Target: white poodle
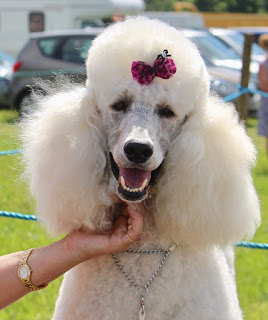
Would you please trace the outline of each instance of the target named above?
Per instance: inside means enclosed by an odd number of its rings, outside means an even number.
[[[44,220],[49,232],[60,234],[82,227],[107,233],[110,229],[123,201],[144,202],[148,210],[143,236],[133,247],[139,250],[160,249],[159,254],[148,254],[128,252],[118,254],[114,257],[107,255],[81,264],[65,274],[53,320],[124,320],[148,319],[155,320],[242,320],[231,259],[233,244],[246,236],[251,238],[260,221],[259,204],[253,185],[250,171],[255,159],[255,149],[231,104],[225,104],[218,97],[209,96],[209,77],[203,61],[196,47],[177,30],[161,22],[138,17],[112,25],[95,39],[88,53],[86,86],[72,88],[67,85],[64,89],[40,100],[38,110],[24,121],[23,150],[32,192],[37,202],[37,212]]]

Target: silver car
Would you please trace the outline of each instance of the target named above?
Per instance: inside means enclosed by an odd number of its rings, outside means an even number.
[[[223,42],[206,30],[184,30],[184,35],[196,44],[206,64],[210,77],[211,89],[224,98],[229,95],[235,92],[238,92],[240,84],[242,64],[241,56],[233,50],[229,50],[229,47]],[[250,94],[248,110],[251,115],[256,115],[260,105],[260,94]],[[258,68],[255,63],[250,66],[251,69],[249,87],[256,90],[258,86],[258,81],[257,76]],[[236,103],[237,99],[233,102]]]
[[[33,34],[20,52],[14,65],[14,70],[9,93],[10,101],[10,105],[18,110],[28,101],[30,94],[30,87],[35,85],[35,79],[49,79],[53,81],[56,75],[60,73],[70,76],[74,81],[78,82],[85,81],[86,75],[85,67],[84,63],[87,56],[87,51],[93,40],[103,29],[101,28],[86,28],[86,29],[74,31],[42,32]]]

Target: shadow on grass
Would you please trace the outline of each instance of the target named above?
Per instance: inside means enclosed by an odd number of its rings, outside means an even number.
[[[256,170],[255,174],[259,176],[263,176],[263,175],[268,177],[268,168],[264,167],[262,168],[260,168]]]

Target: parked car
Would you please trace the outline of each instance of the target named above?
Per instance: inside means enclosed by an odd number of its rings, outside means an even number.
[[[15,60],[12,56],[9,55],[2,51],[0,51],[0,107],[4,107],[9,105],[8,93],[12,72],[12,67]]]
[[[211,89],[218,93],[221,97],[225,97],[230,94],[237,91],[240,84],[242,64],[241,56],[233,50],[230,50],[228,46],[216,37],[211,34],[208,30],[195,30],[187,29],[183,31],[186,37],[187,37],[195,43],[199,49],[201,55],[205,62],[211,77]],[[256,114],[260,105],[260,94],[250,94],[250,99],[248,109],[251,114]],[[251,73],[250,78],[249,87],[256,89],[258,81],[257,77],[258,67],[258,63],[250,64],[250,69]],[[234,101],[236,104],[237,100]]]
[[[86,77],[86,72],[84,63],[87,56],[87,51],[93,40],[103,29],[101,28],[86,28],[75,31],[59,31],[34,33],[27,42],[19,54],[13,68],[13,75],[10,88],[10,102],[12,106],[19,110],[23,104],[28,101],[30,93],[30,87],[34,85],[36,78],[47,79],[53,80],[56,75],[60,73],[71,76],[73,80],[78,82],[85,81]]]
[[[221,28],[210,28],[209,31],[215,36],[229,46],[230,46],[230,50],[232,49],[242,57],[243,53],[244,43],[245,38],[243,33],[234,30]],[[255,41],[252,45],[251,54],[251,60],[254,61],[259,62],[259,63],[265,60],[266,54],[265,50],[258,45]]]

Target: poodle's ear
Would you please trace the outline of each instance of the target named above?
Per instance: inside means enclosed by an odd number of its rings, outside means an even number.
[[[20,126],[21,130],[23,156],[26,169],[25,174],[29,180],[31,192],[36,200],[37,212],[51,233],[56,234],[64,233],[84,225],[90,228],[95,228],[96,216],[101,217],[104,210],[98,202],[98,195],[101,184],[104,178],[103,170],[106,166],[106,157],[103,146],[105,139],[99,126],[101,122],[93,97],[88,97],[88,90],[78,87],[45,97],[40,100],[36,111],[25,117]]]
[[[210,97],[202,112],[197,112],[192,115],[185,124],[180,135],[176,139],[165,162],[164,173],[159,180],[159,186],[156,209],[156,221],[159,229],[163,232],[167,229],[173,241],[187,245],[211,245],[216,244],[224,246],[229,243],[241,240],[245,236],[252,237],[260,221],[260,213],[259,202],[251,179],[251,168],[255,161],[256,151],[250,139],[246,134],[245,129],[239,122],[238,117],[232,105],[223,103],[217,98]]]

